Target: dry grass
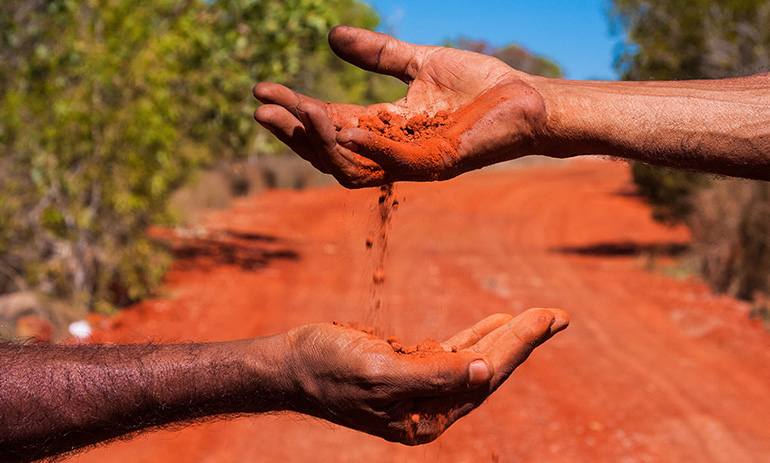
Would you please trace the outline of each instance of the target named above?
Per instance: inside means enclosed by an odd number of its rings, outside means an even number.
[[[695,270],[710,285],[717,291],[734,295],[744,300],[753,301],[761,314],[768,313],[768,304],[756,302],[770,294],[770,200],[770,183],[737,179],[711,178],[701,174],[654,168],[636,163],[633,167],[634,179],[640,193],[649,200],[653,208],[653,215],[659,220],[670,222],[685,222],[690,228],[693,236],[687,265]]]
[[[770,219],[770,185],[764,182],[731,179],[715,180],[711,187],[697,190],[692,196],[693,208],[687,220],[693,234],[692,255],[703,278],[719,291],[733,294],[743,299],[754,300],[770,292]]]

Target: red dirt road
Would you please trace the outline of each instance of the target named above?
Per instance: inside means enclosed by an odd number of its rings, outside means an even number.
[[[100,335],[101,339],[127,341],[213,341],[265,335],[308,323],[333,320],[373,322],[410,345],[428,336],[442,339],[494,312],[518,313],[529,307],[560,307],[571,313],[572,326],[538,349],[483,406],[454,425],[436,442],[413,449],[298,415],[259,416],[159,432],[96,449],[70,460],[80,462],[299,462],[310,461],[333,462],[770,462],[770,335],[748,317],[749,306],[728,297],[714,295],[695,280],[680,281],[648,269],[656,251],[676,248],[689,238],[685,228],[669,229],[651,221],[648,208],[633,194],[626,165],[596,160],[473,173],[445,183],[397,185],[395,193],[400,202],[389,236],[381,319],[367,320],[372,303],[374,256],[365,247],[366,236],[378,230],[377,190],[349,191],[336,187],[304,191],[274,191],[241,200],[232,210],[210,215],[208,240],[188,240],[167,279],[167,295],[123,312],[113,328]]]

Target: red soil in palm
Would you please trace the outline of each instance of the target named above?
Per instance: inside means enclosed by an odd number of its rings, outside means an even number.
[[[389,231],[381,322],[383,333],[398,333],[406,346],[428,337],[441,340],[495,312],[518,313],[529,307],[561,307],[571,314],[572,326],[539,348],[483,406],[459,421],[434,443],[410,448],[299,415],[257,416],[156,433],[99,448],[72,459],[81,462],[230,462],[237,461],[330,462],[457,461],[544,462],[644,461],[667,462],[770,462],[770,336],[748,316],[750,307],[729,297],[715,295],[695,279],[674,279],[655,269],[671,260],[656,255],[688,242],[688,231],[653,223],[648,207],[633,194],[627,167],[617,163],[589,161],[472,173],[443,183],[398,184],[399,212]],[[237,202],[233,209],[209,215],[209,241],[192,238],[177,241],[178,256],[162,298],[139,304],[123,312],[98,338],[113,341],[213,341],[265,335],[308,323],[334,320],[361,321],[369,304],[375,263],[365,241],[380,222],[377,190],[350,191],[335,187],[306,191],[273,191]]]
[[[375,114],[367,114],[359,117],[357,126],[384,137],[375,143],[379,151],[392,153],[394,158],[398,158],[410,164],[412,169],[423,171],[427,179],[430,175],[435,180],[439,179],[437,172],[441,172],[444,163],[448,160],[457,158],[457,122],[447,111],[441,111],[432,116],[418,115],[407,118],[394,112],[380,111]],[[398,144],[398,149],[393,153],[392,143]],[[469,109],[465,109],[461,113],[466,115]],[[474,110],[472,105],[469,110]]]
[[[358,126],[359,127],[384,136],[389,139],[399,142],[408,142],[412,143],[427,139],[445,136],[446,128],[452,122],[447,111],[441,111],[434,116],[417,115],[407,118],[398,114],[380,110],[377,114],[367,114],[359,117]]]

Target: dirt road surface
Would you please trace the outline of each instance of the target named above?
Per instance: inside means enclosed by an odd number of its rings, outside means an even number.
[[[395,193],[400,203],[389,234],[382,311],[376,320],[372,314],[374,256],[365,248],[366,237],[378,229],[377,190],[347,191],[337,187],[303,191],[273,191],[239,201],[232,210],[210,214],[205,237],[177,240],[177,257],[163,297],[127,309],[99,339],[115,341],[152,342],[229,340],[279,332],[301,324],[334,320],[376,323],[384,334],[397,334],[408,344],[429,336],[440,340],[494,312],[518,313],[530,307],[560,307],[571,313],[572,326],[538,349],[483,406],[454,425],[434,443],[413,449],[298,415],[258,416],[154,433],[92,450],[70,460],[78,462],[573,462],[770,462],[770,335],[748,318],[749,306],[728,297],[715,295],[695,280],[666,277],[660,252],[677,250],[689,239],[687,230],[653,223],[648,208],[633,193],[627,165],[597,160],[474,173],[443,183],[397,185]]]

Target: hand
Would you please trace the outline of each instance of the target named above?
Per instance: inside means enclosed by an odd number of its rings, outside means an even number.
[[[505,160],[536,153],[539,149],[537,139],[545,132],[546,112],[543,97],[530,85],[535,78],[511,68],[495,58],[471,52],[448,48],[411,45],[383,34],[339,25],[330,32],[329,41],[332,48],[340,57],[364,69],[397,77],[409,85],[407,96],[392,103],[375,104],[367,107],[345,104],[325,104],[277,84],[261,83],[254,87],[254,96],[264,104],[255,111],[255,119],[302,157],[324,172],[332,174],[343,185],[350,188],[374,186],[401,180],[423,181],[446,179],[467,171]],[[416,116],[440,116],[443,125],[437,130],[416,141],[397,140],[357,126],[360,120],[375,117],[382,112],[391,113],[404,122]]]
[[[389,343],[357,329],[330,324],[308,325],[291,330],[287,336],[293,353],[290,358],[295,382],[299,387],[297,411],[315,416],[392,441],[413,445],[429,442],[441,435],[451,424],[477,407],[508,378],[515,368],[526,359],[533,349],[567,326],[570,321],[566,313],[557,309],[532,309],[516,317],[505,314],[492,315],[441,344],[436,353],[397,354]]]

